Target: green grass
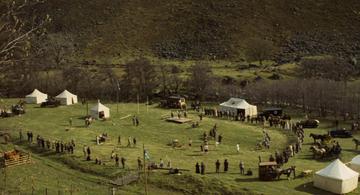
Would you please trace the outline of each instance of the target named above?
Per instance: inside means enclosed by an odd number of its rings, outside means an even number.
[[[142,155],[142,144],[148,150],[152,161],[159,162],[161,157],[166,162],[171,159],[172,166],[190,170],[181,176],[174,175],[170,176],[161,171],[156,171],[150,174],[149,180],[151,194],[166,194],[171,191],[195,194],[222,193],[230,192],[235,193],[253,193],[276,194],[286,191],[291,194],[327,194],[312,187],[312,177],[295,179],[289,181],[285,179],[273,182],[261,182],[257,180],[257,166],[259,154],[265,160],[276,150],[282,150],[293,137],[285,131],[273,129],[269,130],[272,141],[271,150],[255,151],[255,145],[262,137],[262,127],[238,122],[208,118],[204,118],[199,129],[192,129],[189,124],[178,124],[166,122],[160,119],[162,115],[169,115],[171,111],[150,106],[147,112],[146,105],[140,104],[140,114],[137,113],[137,104],[119,104],[119,113],[116,112],[116,104],[105,104],[111,108],[111,119],[107,121],[97,121],[88,128],[83,127],[84,123],[80,118],[86,114],[86,106],[79,104],[66,107],[62,106],[58,108],[39,108],[33,105],[27,105],[27,113],[19,117],[0,119],[0,129],[8,129],[14,140],[18,139],[18,129],[22,127],[24,135],[27,130],[33,131],[35,135],[39,134],[47,139],[57,139],[67,141],[74,139],[77,145],[74,155],[66,154],[62,155],[40,151],[34,146],[29,146],[25,143],[16,143],[18,147],[34,152],[35,164],[16,167],[7,170],[8,180],[7,185],[12,189],[17,189],[18,180],[24,180],[22,187],[24,192],[30,190],[32,181],[30,175],[35,177],[36,189],[42,190],[46,187],[56,191],[59,187],[70,188],[72,183],[77,183],[76,188],[84,190],[78,194],[83,194],[85,187],[95,194],[102,194],[111,187],[104,182],[111,178],[123,174],[124,170],[114,167],[114,163],[110,161],[110,155],[112,150],[127,159],[127,169],[136,169],[136,158]],[[297,173],[307,169],[318,170],[326,166],[331,161],[318,161],[311,158],[308,144],[313,141],[308,137],[309,133],[322,133],[331,128],[329,121],[322,121],[320,129],[306,129],[306,138],[302,153],[293,158],[285,167],[297,165]],[[215,149],[214,142],[210,140],[210,152],[206,155],[199,152],[200,137],[203,132],[209,130],[216,123],[224,136],[223,143]],[[344,150],[341,156],[343,162],[349,162],[358,152],[353,150],[354,146],[350,139],[338,139]],[[91,147],[93,155],[106,161],[106,165],[100,166],[84,160],[81,147],[86,144]],[[215,168],[215,162],[218,158],[222,162],[227,158],[230,163],[230,173],[214,174]],[[238,164],[240,160],[244,160],[246,168],[251,167],[255,174],[252,178],[238,175]],[[196,162],[205,162],[208,174],[204,176],[194,175],[194,166]],[[104,132],[109,133],[111,140],[102,145],[96,146],[95,137]],[[141,183],[122,188],[123,192],[132,193],[144,192]],[[132,126],[131,118],[120,120],[120,118],[129,114],[136,114],[140,117],[140,127]],[[128,136],[136,137],[138,141],[137,148],[125,148]],[[186,146],[181,149],[174,149],[167,145],[172,139],[177,139]],[[67,132],[69,117],[73,118],[73,128]],[[0,149],[4,151],[14,146],[11,145],[0,145]],[[122,146],[117,145],[117,135],[122,136]],[[195,113],[190,112],[190,119],[199,120]],[[193,141],[193,147],[189,148],[187,144],[190,136]],[[236,152],[236,143],[240,144],[240,154]],[[5,100],[5,104],[9,105],[16,100]],[[360,193],[359,189],[353,193]],[[4,182],[0,182],[2,188]],[[56,182],[61,178],[59,184]]]

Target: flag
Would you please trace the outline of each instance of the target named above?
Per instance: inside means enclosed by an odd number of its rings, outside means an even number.
[[[150,160],[150,158],[149,154],[147,150],[144,150],[144,156],[146,160]]]

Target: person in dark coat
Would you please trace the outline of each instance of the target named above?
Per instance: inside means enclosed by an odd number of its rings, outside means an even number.
[[[123,157],[121,157],[121,162],[123,170],[125,167],[125,163],[126,159]]]
[[[198,162],[197,162],[195,166],[196,170],[195,172],[198,174],[200,173],[200,166]]]
[[[204,175],[205,173],[205,164],[202,162],[201,161],[200,170],[201,174]]]
[[[92,159],[91,158],[90,155],[91,157],[91,152],[90,147],[87,147],[87,159],[88,161]]]
[[[219,173],[220,171],[220,162],[218,159],[215,164],[216,166],[216,173]]]
[[[139,126],[139,121],[138,117],[135,118],[136,126]]]
[[[220,134],[218,137],[218,142],[221,143],[223,136]]]
[[[271,154],[269,158],[270,163],[271,162],[274,162],[275,160],[275,159],[272,154]]]
[[[118,154],[116,154],[115,159],[115,166],[118,167],[119,167],[119,158]]]
[[[240,170],[240,174],[244,175],[245,174],[244,170],[245,170],[244,162],[242,160],[239,165]]]
[[[133,139],[133,147],[136,147],[136,143],[137,141],[135,137]]]
[[[228,168],[229,164],[227,159],[225,159],[224,164],[224,172],[227,172],[228,170]]]

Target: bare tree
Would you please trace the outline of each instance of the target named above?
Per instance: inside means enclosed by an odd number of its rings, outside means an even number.
[[[247,44],[245,54],[248,61],[259,61],[260,65],[263,65],[263,61],[270,58],[274,53],[275,52],[275,48],[272,42],[267,40],[259,39],[251,39]]]
[[[5,1],[0,3],[0,9],[2,13],[0,17],[0,64],[7,64],[11,63],[15,61],[20,61],[29,55],[29,51],[31,44],[30,39],[33,34],[43,34],[45,27],[44,29],[45,24],[51,21],[50,15],[46,15],[44,18],[34,15],[29,17],[26,10],[33,8],[44,2],[39,0],[24,0],[22,1],[12,1],[9,3]]]
[[[202,100],[207,96],[207,94],[211,92],[211,84],[213,80],[213,74],[210,66],[206,64],[198,63],[190,67],[189,72],[190,72],[190,76],[188,80],[188,88],[189,94],[191,94],[195,96],[195,98]]]
[[[158,86],[158,75],[156,71],[156,66],[152,64],[149,60],[144,58],[140,58],[125,64],[125,74],[123,78],[121,83],[121,87],[123,95],[130,99],[134,99],[138,94],[142,101],[147,97],[151,98],[155,90]]]

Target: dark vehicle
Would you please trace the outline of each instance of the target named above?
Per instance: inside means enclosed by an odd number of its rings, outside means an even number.
[[[43,108],[47,107],[52,108],[60,106],[60,101],[53,98],[48,98],[46,102],[41,103],[40,107]]]
[[[283,112],[282,108],[277,108],[273,107],[275,108],[265,108],[259,116],[264,117],[267,119],[270,117],[268,116],[282,116]]]
[[[275,179],[277,176],[276,170],[277,168],[277,163],[275,162],[260,162],[259,165],[259,179],[262,181],[270,181],[275,180]]]
[[[167,99],[161,101],[160,106],[162,107],[171,108],[182,109],[186,109],[186,107],[185,98],[181,96],[177,95],[175,96],[170,96],[166,98]]]
[[[320,122],[318,121],[320,120],[313,119],[309,119],[307,120],[301,121],[296,124],[298,125],[300,125],[304,128],[316,128],[318,127]]]
[[[352,137],[352,133],[350,131],[343,129],[336,129],[338,130],[334,130],[330,131],[330,136],[334,138],[348,138]]]

